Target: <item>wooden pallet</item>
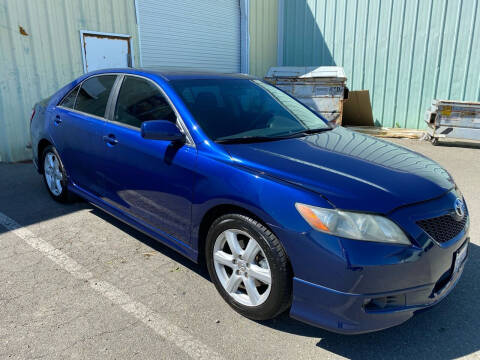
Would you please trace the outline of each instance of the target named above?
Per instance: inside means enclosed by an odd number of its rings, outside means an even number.
[[[397,128],[377,127],[363,126],[348,126],[347,128],[351,130],[370,135],[377,137],[392,138],[402,138],[419,139],[424,136],[424,131],[422,130],[409,129]]]

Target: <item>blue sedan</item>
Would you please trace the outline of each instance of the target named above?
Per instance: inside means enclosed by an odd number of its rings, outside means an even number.
[[[31,121],[31,133],[35,167],[43,176],[48,192],[57,201],[68,202],[76,195],[172,248],[196,262],[205,262],[212,280],[219,293],[231,307],[246,317],[257,320],[270,319],[289,309],[291,317],[339,333],[363,333],[398,325],[413,316],[415,312],[438,303],[454,288],[462,273],[467,256],[469,217],[463,196],[448,172],[432,160],[397,145],[328,124],[323,118],[281,90],[258,79],[242,75],[124,69],[96,71],[82,76],[35,106]]]

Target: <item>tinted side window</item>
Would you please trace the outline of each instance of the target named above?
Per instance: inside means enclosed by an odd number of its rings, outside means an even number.
[[[166,120],[176,122],[176,117],[175,113],[165,98],[157,87],[151,82],[140,78],[127,76],[124,81],[120,90],[116,106],[115,115],[115,121],[123,123],[132,126],[140,128],[142,122],[150,120]]]
[[[116,79],[116,75],[103,75],[101,76],[95,76],[84,81],[78,93],[75,105],[75,109],[83,112],[102,117],[105,115],[105,111],[111,89]]]
[[[66,95],[59,104],[59,106],[63,106],[64,107],[73,109],[75,104],[75,102],[77,95],[78,90],[80,86],[81,85],[78,85]]]

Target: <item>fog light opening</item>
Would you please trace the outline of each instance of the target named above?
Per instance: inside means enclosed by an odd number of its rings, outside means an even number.
[[[405,306],[405,294],[399,294],[397,295],[393,295],[389,296],[365,299],[364,304],[364,309],[367,311],[379,311],[387,309],[390,309],[398,307]]]

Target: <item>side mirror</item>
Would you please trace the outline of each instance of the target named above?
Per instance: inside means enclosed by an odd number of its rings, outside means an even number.
[[[181,132],[179,128],[175,124],[170,121],[164,120],[154,120],[143,122],[141,126],[141,136],[146,139],[159,140],[163,140],[175,142],[180,142],[184,143],[186,140],[185,134]]]

